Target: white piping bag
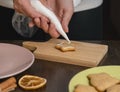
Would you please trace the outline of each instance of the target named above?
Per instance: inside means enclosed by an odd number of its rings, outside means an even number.
[[[41,0],[30,0],[31,3],[34,8],[39,12],[45,16],[47,16],[55,26],[58,32],[70,43],[70,41],[68,37],[64,31],[61,25],[61,24],[55,14],[50,10],[43,5],[40,1]],[[13,5],[13,0],[0,0],[0,5],[5,7],[13,9],[14,8]],[[74,8],[78,6],[77,5],[82,1],[80,0],[73,0]]]
[[[30,0],[32,6],[39,12],[50,19],[50,20],[55,26],[57,30],[68,42],[68,43],[72,43],[71,42],[68,37],[66,33],[64,31],[60,22],[54,13],[43,5],[39,0]]]

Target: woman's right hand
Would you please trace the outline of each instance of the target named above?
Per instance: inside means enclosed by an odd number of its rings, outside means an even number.
[[[56,38],[60,36],[61,35],[57,32],[55,27],[54,24],[52,24],[48,18],[44,16],[40,13],[35,10],[32,6],[30,2],[30,0],[13,0],[14,4],[14,8],[16,11],[25,15],[28,17],[30,17],[32,20],[29,24],[30,27],[33,27],[35,25],[39,28],[43,29],[46,33],[49,33],[52,37]],[[53,11],[55,7],[55,5],[54,7],[55,3],[54,1],[56,0],[47,0],[49,1],[44,0],[40,0],[42,4],[43,4],[47,7],[52,9]]]
[[[14,5],[14,9],[18,12],[23,14],[26,15],[26,16],[31,18],[32,20],[29,24],[30,28],[31,27],[35,25],[40,28],[42,28],[46,33],[49,27],[48,22],[49,24],[49,19],[44,16],[40,13],[35,10],[32,6],[30,2],[30,0],[13,0]],[[46,1],[45,0],[41,0],[44,2],[42,3],[46,3]]]

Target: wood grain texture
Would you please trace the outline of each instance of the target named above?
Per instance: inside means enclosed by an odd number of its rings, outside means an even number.
[[[52,39],[46,42],[37,42],[27,41],[23,42],[23,47],[24,47],[32,51],[33,51],[34,55],[35,55],[36,59],[41,59],[51,61],[59,62],[64,63],[77,65],[91,67],[97,66],[103,58],[107,52],[108,50],[108,46],[106,45],[91,43],[82,42],[72,41],[72,43],[71,43],[75,48],[76,50],[75,51],[67,52],[62,52],[57,49],[55,49],[55,45],[64,41],[66,40],[56,39]]]

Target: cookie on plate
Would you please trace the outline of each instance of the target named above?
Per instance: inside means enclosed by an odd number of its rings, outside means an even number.
[[[112,87],[108,88],[106,92],[120,92],[120,84],[116,84],[118,85],[110,86]]]
[[[120,80],[109,75],[110,74],[104,73],[98,73],[94,74],[90,74],[86,77],[88,77],[90,81],[90,84],[94,87],[99,91],[102,92],[106,90],[108,88],[120,82]]]
[[[94,87],[87,85],[82,85],[80,84],[76,86],[74,90],[74,92],[98,92]]]

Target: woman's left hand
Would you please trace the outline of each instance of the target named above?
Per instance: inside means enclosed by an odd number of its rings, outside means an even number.
[[[73,0],[47,0],[48,8],[52,10],[56,15],[60,21],[62,25],[63,29],[65,32],[69,32],[68,25],[70,21],[73,14]],[[61,35],[57,32],[55,27],[54,24],[51,23],[49,27],[48,33],[52,35],[54,35],[52,36],[56,38],[60,36]]]
[[[70,21],[73,14],[74,9],[73,4],[73,0],[56,0],[56,6],[57,4],[56,9],[56,11],[55,11],[57,15],[61,22],[63,28],[65,32],[69,32],[68,26]]]

